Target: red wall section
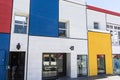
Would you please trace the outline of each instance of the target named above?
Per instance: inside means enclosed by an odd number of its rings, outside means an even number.
[[[12,12],[12,0],[0,0],[0,33],[10,33],[11,20]]]

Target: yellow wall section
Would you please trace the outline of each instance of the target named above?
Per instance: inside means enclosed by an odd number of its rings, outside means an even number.
[[[101,54],[105,55],[105,62],[106,70],[106,74],[112,74],[113,73],[112,62],[112,54],[111,39],[111,35],[107,33],[93,32],[88,32],[88,45],[89,49],[88,47],[89,51],[88,49],[89,53],[87,54],[89,54],[88,58],[89,64],[88,63],[89,68],[88,71],[89,69],[88,73],[89,71],[88,75],[90,76],[93,76],[98,74],[97,67],[97,55]]]

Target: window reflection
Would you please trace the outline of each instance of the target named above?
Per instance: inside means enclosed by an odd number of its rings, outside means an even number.
[[[113,55],[113,70],[114,74],[120,74],[120,55],[116,54],[118,55]]]
[[[87,75],[87,56],[85,55],[78,55],[77,58],[77,65],[78,71],[77,69],[78,73],[77,71],[78,76],[83,76]]]

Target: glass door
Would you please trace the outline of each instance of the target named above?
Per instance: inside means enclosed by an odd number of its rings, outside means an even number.
[[[105,72],[105,55],[97,55],[97,62],[98,70],[98,74],[105,74],[106,70]]]
[[[52,79],[52,80],[56,79],[57,75],[57,67],[56,54],[50,54],[44,53],[43,56],[43,80],[45,80]]]
[[[112,54],[113,60],[113,70],[114,74],[120,74],[120,54],[114,54],[113,56]]]
[[[61,77],[66,76],[66,54],[64,53],[44,53],[43,56],[43,72],[42,70],[43,75],[41,76],[43,76],[43,80],[50,80],[48,79],[55,80],[57,78]]]
[[[58,77],[61,77],[66,76],[66,54],[64,53],[58,53],[57,56],[57,63],[58,73]]]
[[[8,80],[24,80],[24,74],[25,60],[25,52],[10,52],[9,59],[9,65],[8,76]]]
[[[78,55],[77,58],[77,65],[78,71],[77,69],[78,73],[77,71],[78,77],[83,76],[87,76],[87,56],[85,55]]]

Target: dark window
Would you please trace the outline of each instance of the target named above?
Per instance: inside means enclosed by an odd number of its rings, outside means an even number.
[[[45,61],[49,61],[49,57],[45,57],[44,60]]]
[[[67,26],[65,22],[59,22],[59,37],[67,37]]]
[[[120,39],[120,30],[118,33],[118,39]]]
[[[99,29],[99,23],[95,22],[94,23],[94,29]]]
[[[15,22],[14,33],[18,33],[25,34],[27,33],[27,17],[21,16],[15,16]]]

